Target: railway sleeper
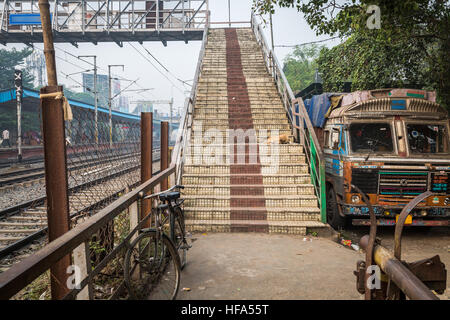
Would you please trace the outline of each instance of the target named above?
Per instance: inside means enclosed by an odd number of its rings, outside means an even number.
[[[0,229],[0,234],[15,234],[19,233],[23,234],[28,233],[34,233],[40,230],[39,228],[35,228],[31,229]]]
[[[41,226],[46,226],[47,224],[48,223],[36,222],[0,222],[0,226],[13,226],[11,227],[20,226],[24,227]]]

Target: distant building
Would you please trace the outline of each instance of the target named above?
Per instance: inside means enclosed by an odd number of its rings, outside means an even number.
[[[154,112],[154,108],[152,103],[137,103],[135,108],[133,112],[131,113],[138,115],[140,115],[141,112]],[[155,114],[154,115],[154,119],[156,119]]]
[[[97,83],[98,101],[100,105],[105,106],[109,105],[108,104],[109,88],[108,75],[97,74]],[[94,93],[94,73],[82,73],[83,92],[87,92]],[[112,95],[114,96],[120,92],[120,81],[113,78],[112,83]]]
[[[129,98],[125,96],[118,96],[120,97],[116,98],[113,104],[113,109],[122,112],[129,113]]]

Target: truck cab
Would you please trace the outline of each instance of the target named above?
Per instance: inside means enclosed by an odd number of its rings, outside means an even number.
[[[369,199],[374,209],[378,225],[395,225],[398,214],[412,199],[426,191],[430,191],[434,194],[421,202],[411,213],[406,222],[409,226],[448,226],[450,214],[450,133],[448,112],[435,102],[435,93],[420,90],[398,89],[383,89],[370,91],[361,91],[340,95],[327,95],[339,101],[328,108],[321,128],[317,128],[319,140],[324,154],[326,179],[327,215],[327,222],[335,228],[341,228],[350,222],[354,225],[369,225],[369,211],[360,194],[351,185],[357,186]]]

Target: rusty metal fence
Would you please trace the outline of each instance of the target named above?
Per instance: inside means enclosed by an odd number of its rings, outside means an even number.
[[[145,225],[151,216],[151,212],[145,213],[140,213],[141,203],[139,195],[159,188],[165,180],[174,181],[175,166],[173,165],[168,168],[143,184],[121,197],[89,219],[77,225],[72,229],[30,257],[0,275],[0,299],[35,297],[50,298],[49,294],[45,291],[45,285],[49,280],[49,269],[58,261],[67,255],[71,255],[73,272],[67,282],[67,292],[64,299],[116,299],[127,298],[123,277],[123,259],[127,246],[140,229]],[[114,240],[109,251],[104,246],[100,244],[102,233],[114,234]]]
[[[72,108],[72,118],[65,121],[66,150],[69,196],[69,210],[72,217],[77,217],[78,220],[91,215],[137,184],[140,180],[140,118],[125,115],[109,117],[107,113],[100,112],[96,115],[94,110],[79,108]]]

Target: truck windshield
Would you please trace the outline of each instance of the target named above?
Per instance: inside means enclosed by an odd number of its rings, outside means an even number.
[[[448,137],[445,126],[444,125],[440,125],[412,124],[407,124],[408,141],[410,149],[412,153],[426,153],[430,154],[439,153],[445,153],[449,152]]]
[[[349,128],[351,142],[352,152],[393,152],[393,145],[391,129],[390,125],[387,123],[352,123]]]

